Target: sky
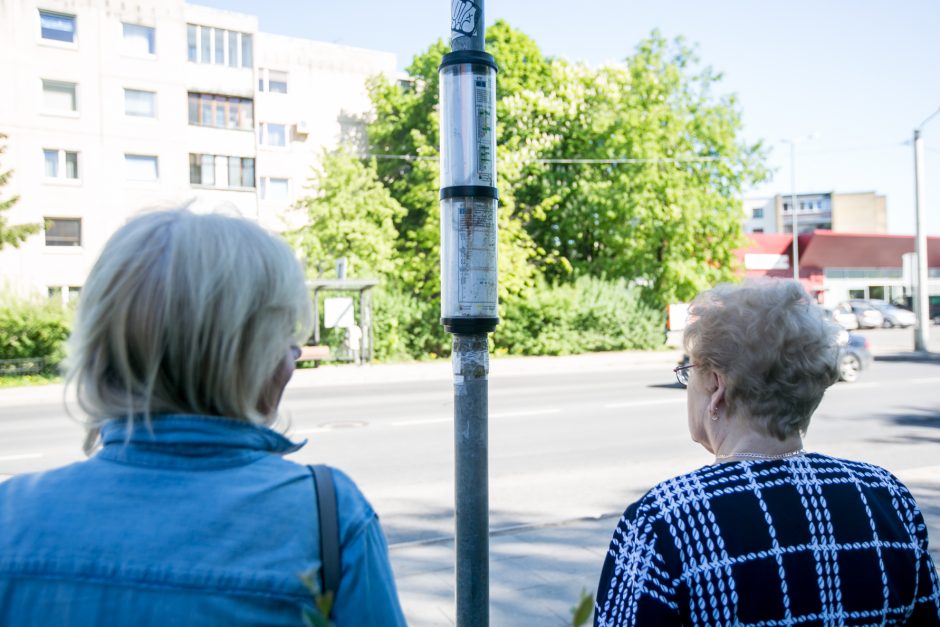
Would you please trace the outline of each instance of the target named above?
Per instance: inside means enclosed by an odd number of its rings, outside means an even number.
[[[744,193],[748,197],[790,192],[790,148],[780,140],[818,134],[814,139],[796,145],[796,187],[798,192],[840,192],[873,191],[887,196],[888,231],[911,235],[915,229],[913,130],[940,107],[940,2],[933,0],[693,0],[578,0],[486,0],[486,24],[502,18],[534,39],[544,54],[594,65],[621,60],[632,53],[639,41],[657,28],[669,39],[680,35],[698,46],[700,61],[725,75],[717,91],[736,94],[744,123],[743,139],[763,142],[770,150],[768,164],[774,171],[772,180]],[[450,0],[303,0],[199,0],[195,3],[257,15],[261,31],[396,53],[401,69],[435,40],[449,36]],[[925,165],[925,228],[929,235],[940,236],[940,114],[923,128]]]

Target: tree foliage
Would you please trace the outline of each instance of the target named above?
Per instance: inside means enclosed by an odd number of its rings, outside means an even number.
[[[30,235],[39,232],[40,224],[32,224],[10,225],[3,213],[12,208],[19,201],[19,196],[13,196],[4,200],[0,197],[0,249],[9,246],[16,248]],[[13,174],[12,170],[0,171],[0,189],[6,186]],[[6,151],[5,143],[6,135],[0,134],[0,156]]]
[[[396,251],[398,233],[394,222],[405,214],[403,209],[376,177],[374,163],[365,162],[342,148],[334,152],[324,153],[319,169],[313,171],[311,179],[311,193],[298,201],[297,208],[306,213],[307,225],[290,235],[304,256],[310,273],[315,276],[335,272],[334,260],[345,256],[353,273],[359,276],[385,277],[393,275],[401,263]]]

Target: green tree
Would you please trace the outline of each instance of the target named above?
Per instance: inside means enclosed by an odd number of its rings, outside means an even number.
[[[608,160],[612,163],[559,163],[527,162],[513,182],[518,210],[534,240],[561,263],[545,265],[547,274],[557,278],[567,272],[641,280],[648,300],[659,305],[690,299],[698,291],[734,276],[734,250],[743,244],[739,198],[744,185],[764,178],[762,146],[740,141],[741,119],[734,96],[715,96],[712,90],[721,77],[708,68],[697,72],[695,52],[680,39],[670,42],[654,32],[624,64],[591,69],[581,64],[553,63],[555,89],[550,92],[521,92],[507,102],[504,123],[514,131],[508,142],[528,157],[552,160]]]
[[[298,200],[296,207],[306,212],[307,224],[289,235],[303,254],[311,276],[335,272],[334,260],[346,256],[354,273],[359,276],[385,277],[394,274],[401,263],[396,252],[397,230],[394,222],[402,217],[404,210],[377,178],[374,161],[364,161],[342,148],[336,151],[324,153],[319,168],[313,170],[309,186],[310,194]]]
[[[7,218],[2,214],[12,208],[19,201],[19,196],[13,196],[5,200],[0,199],[0,249],[9,246],[16,248],[30,235],[39,232],[40,224],[30,224],[12,225],[8,224]],[[14,170],[0,171],[0,190],[7,185]],[[5,143],[6,135],[0,133],[0,156],[6,151]]]

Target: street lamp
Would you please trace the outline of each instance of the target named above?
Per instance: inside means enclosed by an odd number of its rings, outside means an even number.
[[[924,213],[925,211],[923,157],[923,143],[921,132],[924,126],[934,117],[940,114],[940,108],[924,120],[913,132],[915,181],[916,233],[915,239],[916,261],[916,289],[914,301],[914,308],[916,315],[916,322],[914,332],[914,351],[927,351],[927,344],[929,336],[929,302],[927,280],[927,242]]]
[[[820,135],[814,132],[812,134],[800,137],[787,139],[781,139],[782,143],[789,144],[790,148],[791,174],[791,197],[792,235],[792,257],[793,279],[799,282],[799,257],[797,203],[795,168],[796,160],[796,144],[813,140]]]

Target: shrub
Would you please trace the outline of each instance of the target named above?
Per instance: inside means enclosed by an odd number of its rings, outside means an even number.
[[[502,320],[494,334],[494,352],[524,355],[562,355],[598,351],[655,349],[664,344],[664,314],[641,301],[639,291],[628,287],[623,280],[609,281],[585,276],[570,284],[550,285],[543,282],[521,294],[506,300],[502,305]]]
[[[450,355],[451,343],[450,336],[445,332],[440,322],[440,304],[436,301],[424,301],[413,295],[387,287],[375,288],[373,301],[374,345],[376,359],[382,361],[401,359],[418,359],[440,357]]]
[[[58,304],[47,301],[6,298],[0,301],[0,360],[15,359],[41,359],[45,361],[46,371],[53,371],[62,360],[64,353],[64,344],[70,332],[71,311]]]

